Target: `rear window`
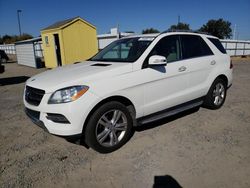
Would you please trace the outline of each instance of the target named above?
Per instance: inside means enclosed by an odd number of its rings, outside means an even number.
[[[181,35],[182,53],[183,59],[185,59],[199,57],[211,55],[213,55],[213,53],[209,47],[206,43],[200,36],[192,35]]]
[[[226,51],[221,43],[218,39],[214,38],[208,38],[216,47],[216,48],[224,54],[226,54]]]

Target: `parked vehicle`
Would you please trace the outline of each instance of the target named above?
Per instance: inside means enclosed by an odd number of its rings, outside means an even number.
[[[6,63],[9,59],[4,50],[0,50],[0,73],[3,73],[5,70],[4,64],[3,66],[2,63]]]
[[[135,126],[139,126],[201,105],[211,109],[217,109],[222,106],[226,98],[227,90],[232,84],[232,66],[230,59],[217,37],[191,32],[165,32],[158,35],[142,35],[123,38],[112,43],[86,62],[69,65],[44,72],[29,79],[26,83],[24,98],[24,103],[27,115],[37,124],[52,134],[63,136],[79,136],[89,146],[100,153],[107,153],[118,149],[128,141]]]

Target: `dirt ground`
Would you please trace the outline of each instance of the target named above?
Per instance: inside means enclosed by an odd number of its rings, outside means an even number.
[[[216,187],[223,188],[250,188],[250,74],[250,61],[243,59],[234,63],[234,80],[233,85],[230,89],[225,103],[221,109],[214,111],[202,108],[196,111],[190,111],[174,117],[155,122],[137,130],[129,142],[116,152],[109,154],[100,154],[83,146],[70,143],[61,138],[48,134],[31,122],[26,116],[23,111],[22,97],[25,80],[32,75],[45,70],[43,69],[37,70],[12,63],[6,65],[6,72],[0,75],[0,187],[112,187],[144,188],[157,186],[162,183],[167,187],[175,187],[206,188]]]

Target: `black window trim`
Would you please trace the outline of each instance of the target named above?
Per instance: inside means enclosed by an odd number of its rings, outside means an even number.
[[[144,60],[142,65],[142,69],[149,68],[148,62],[150,54],[154,48],[158,43],[159,42],[163,39],[170,36],[178,36],[179,45],[180,51],[180,59],[175,61],[167,62],[167,64],[175,63],[176,62],[186,60],[194,59],[203,57],[214,56],[214,52],[213,51],[207,43],[200,35],[188,34],[174,34],[172,35],[168,35],[164,37],[161,38],[153,47],[150,52]],[[183,58],[182,45],[181,36],[186,36],[188,35],[193,36],[197,36],[202,40],[203,40],[208,47],[212,53],[213,54],[208,55],[204,55],[188,58]]]
[[[218,50],[223,54],[227,54],[227,52],[223,45],[221,43],[219,39],[218,38],[208,37],[207,38],[209,41],[210,42],[214,45],[217,50]],[[221,47],[223,47],[222,51],[223,50],[222,52],[221,49],[215,45],[213,41],[212,42],[213,38],[214,40],[218,40],[221,45]]]

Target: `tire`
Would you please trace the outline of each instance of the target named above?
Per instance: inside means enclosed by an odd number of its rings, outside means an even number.
[[[204,101],[203,106],[209,109],[215,110],[221,108],[221,107],[224,103],[226,98],[227,92],[227,88],[226,83],[223,79],[219,78],[217,78],[213,83],[208,92],[206,96]]]
[[[90,147],[98,152],[103,153],[109,153],[114,151],[118,149],[124,145],[128,141],[132,135],[133,124],[133,120],[130,113],[126,107],[126,106],[118,102],[113,101],[104,104],[95,111],[91,116],[86,126],[84,133],[85,143]]]

